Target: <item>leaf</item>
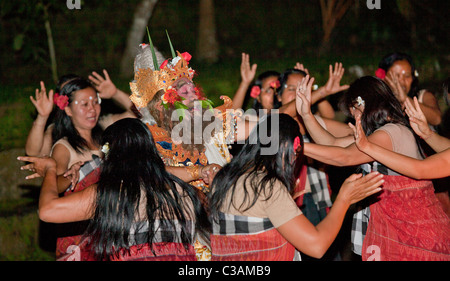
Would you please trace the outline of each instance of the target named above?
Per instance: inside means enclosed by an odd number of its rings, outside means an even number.
[[[166,32],[169,43],[171,51],[172,57],[173,58],[177,57],[176,56],[176,53],[175,52],[172,44],[168,33],[166,29]]]
[[[149,42],[152,54],[153,62],[154,66],[154,70],[157,71],[159,68],[156,55],[152,41],[150,35],[149,30],[147,25],[146,29],[147,27],[147,32],[149,40]]]

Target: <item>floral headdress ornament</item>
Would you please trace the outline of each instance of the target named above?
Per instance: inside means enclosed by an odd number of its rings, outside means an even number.
[[[375,72],[375,76],[381,79],[384,79],[386,75],[386,71],[384,69],[380,68],[378,68]]]
[[[356,100],[358,106],[365,106],[365,102],[359,95]]]
[[[301,144],[299,136],[297,136],[294,140],[293,147],[295,152],[297,152],[297,148],[298,150],[300,146],[301,149]]]
[[[106,157],[108,154],[110,149],[109,144],[109,142],[107,142],[102,146],[101,150],[105,155]]]
[[[189,108],[181,102],[185,99],[179,95],[176,89],[171,85],[177,80],[184,77],[192,81],[195,71],[188,67],[189,62],[192,57],[188,52],[181,53],[176,54],[167,31],[166,32],[171,50],[172,55],[172,59],[167,59],[158,67],[156,54],[154,48],[149,31],[147,26],[147,32],[149,40],[149,46],[152,54],[154,69],[139,69],[135,75],[135,81],[130,83],[132,94],[130,98],[137,107],[145,107],[158,91],[163,90],[164,92],[161,97],[161,104],[166,110],[173,106],[176,110],[181,121],[185,115],[184,110]],[[204,98],[199,98],[199,102],[204,109],[209,107],[212,111],[212,102]],[[200,97],[198,88],[196,88],[196,94]],[[139,45],[143,48],[147,46],[146,44]]]
[[[64,110],[67,105],[68,107],[69,101],[69,97],[65,95],[59,95],[59,93],[55,93],[53,99],[55,104],[62,110]]]

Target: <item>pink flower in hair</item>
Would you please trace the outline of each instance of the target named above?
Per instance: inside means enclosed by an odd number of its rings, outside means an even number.
[[[301,147],[300,137],[299,139],[298,135],[294,140],[294,142],[293,146],[295,153],[299,147]]]
[[[261,91],[260,87],[258,86],[253,86],[251,90],[250,95],[252,98],[256,98],[260,95]]]
[[[270,87],[276,89],[280,87],[280,83],[279,80],[275,80],[277,81],[273,81],[270,83]]]
[[[68,99],[69,101],[69,97],[64,95],[60,95],[57,93],[55,93],[54,96],[54,103],[62,110],[69,104]]]
[[[380,68],[378,68],[375,73],[375,76],[381,79],[384,79],[386,75],[386,71],[384,69]]]

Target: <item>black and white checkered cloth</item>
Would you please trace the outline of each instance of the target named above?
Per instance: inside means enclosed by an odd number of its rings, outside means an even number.
[[[219,212],[218,217],[218,221],[216,220],[213,221],[213,234],[218,235],[240,235],[255,234],[263,232],[272,229],[274,227],[268,218],[262,218],[242,216],[227,214]]]

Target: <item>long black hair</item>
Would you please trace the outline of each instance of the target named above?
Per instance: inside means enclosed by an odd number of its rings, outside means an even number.
[[[415,75],[416,71],[416,68],[412,57],[409,55],[405,53],[398,52],[394,52],[384,56],[379,63],[379,68],[383,69],[387,73],[388,71],[395,62],[398,61],[407,60],[411,67],[411,75],[413,78],[413,80],[411,85],[410,90],[407,94],[411,98],[418,95],[419,90],[419,80],[417,76]]]
[[[98,183],[94,215],[86,233],[91,237],[93,249],[97,256],[104,258],[119,254],[119,250],[127,250],[130,246],[130,229],[148,222],[148,232],[144,232],[150,246],[154,240],[156,230],[154,224],[155,220],[159,220],[164,228],[176,229],[175,220],[181,227],[181,232],[177,238],[174,232],[168,234],[170,240],[183,242],[186,248],[193,243],[188,226],[189,221],[195,220],[197,232],[202,235],[205,240],[209,238],[210,223],[193,187],[166,171],[164,164],[158,153],[149,129],[140,120],[133,118],[126,118],[116,122],[105,130],[102,139],[102,143],[108,143],[109,149],[102,164],[100,178]],[[193,202],[195,218],[189,217],[185,204],[182,198],[187,196]],[[146,216],[140,219],[137,215],[141,202],[145,202]],[[182,194],[176,189],[176,184],[180,185],[183,190]]]
[[[81,153],[87,149],[87,142],[79,133],[74,126],[70,117],[66,114],[65,110],[63,110],[56,106],[56,111],[54,119],[55,126],[52,132],[52,136],[53,144],[61,138],[66,137],[69,143],[74,149],[77,153]],[[87,79],[79,77],[74,77],[68,80],[60,90],[58,94],[61,96],[67,96],[68,98],[69,106],[74,100],[74,92],[88,88],[92,88],[95,92],[95,89]],[[102,129],[98,123],[92,130],[92,138],[96,143],[100,143],[101,139]]]
[[[303,149],[298,151],[297,155],[293,148],[294,140],[298,137],[301,147],[303,148],[303,141],[299,129],[299,125],[293,118],[286,114],[271,113],[263,118],[253,130],[238,155],[236,156],[218,172],[213,181],[210,194],[210,210],[214,218],[222,208],[227,206],[223,206],[223,201],[228,193],[231,192],[232,198],[237,187],[236,183],[241,176],[245,177],[243,188],[245,195],[240,206],[236,206],[237,202],[229,202],[237,209],[243,211],[247,210],[252,207],[260,196],[265,196],[268,200],[272,195],[274,181],[280,181],[290,193],[294,190],[295,182],[301,168],[303,157]],[[270,134],[270,138],[278,137],[278,146],[275,154],[270,154],[262,153],[262,149],[271,147],[273,140],[267,143],[261,141],[261,134],[265,134],[266,129]],[[278,122],[273,122],[272,118],[278,118]],[[261,172],[265,173],[263,177],[259,178]],[[250,179],[248,186],[247,179]]]
[[[350,112],[350,108],[356,105],[359,96],[364,102],[364,110],[361,117],[361,124],[366,135],[370,135],[379,128],[389,123],[399,124],[408,128],[412,133],[415,138],[420,151],[422,153],[419,139],[410,126],[408,117],[403,111],[402,105],[395,96],[390,87],[384,81],[377,77],[371,76],[365,76],[356,80],[352,83],[347,91],[342,97],[339,105],[341,110],[349,116],[351,116]]]

